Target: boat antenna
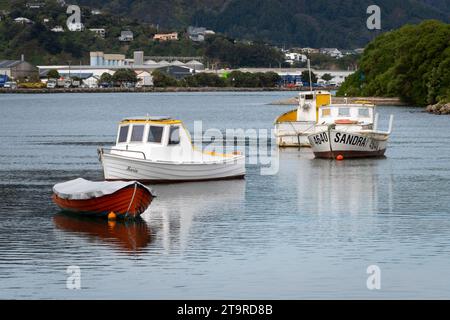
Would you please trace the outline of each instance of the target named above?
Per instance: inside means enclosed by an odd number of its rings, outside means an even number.
[[[312,81],[311,70],[310,63],[310,59],[307,59],[307,64],[309,73],[309,77],[310,91],[312,91]]]

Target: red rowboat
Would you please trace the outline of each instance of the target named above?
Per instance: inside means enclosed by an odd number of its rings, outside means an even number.
[[[53,188],[53,194],[52,199],[62,210],[86,214],[104,215],[105,216],[112,212],[119,218],[137,217],[146,210],[155,196],[149,188],[136,181],[125,182],[121,181],[109,182],[105,181],[101,182],[94,182],[80,178],[57,184]]]

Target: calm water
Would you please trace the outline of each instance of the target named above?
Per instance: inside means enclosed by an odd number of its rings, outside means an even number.
[[[77,177],[98,180],[103,179],[96,152],[97,146],[109,144],[115,139],[117,121],[126,116],[161,114],[182,118],[191,129],[194,120],[204,120],[204,128],[271,128],[275,116],[291,107],[269,106],[269,102],[292,96],[292,93],[276,93],[107,94],[0,95],[0,298],[293,298],[450,298],[450,117],[426,114],[415,108],[379,108],[381,122],[385,126],[389,114],[394,113],[396,120],[386,159],[370,159],[338,162],[325,160],[314,160],[309,150],[289,150],[280,152],[280,169],[277,175],[261,176],[259,165],[248,165],[246,180],[152,186],[158,196],[138,223],[114,224],[96,220],[83,220],[61,214],[50,200],[52,184]],[[81,290],[66,290],[66,269],[70,264],[81,267]],[[367,290],[367,267],[374,264],[381,268],[381,290]]]

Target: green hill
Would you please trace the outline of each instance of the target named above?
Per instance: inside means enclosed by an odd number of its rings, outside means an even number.
[[[450,102],[450,24],[434,21],[427,21],[417,25],[407,25],[397,30],[383,34],[378,37],[368,45],[360,60],[359,70],[345,81],[338,93],[339,95],[362,96],[398,96],[412,104],[422,106],[442,101]]]
[[[112,1],[98,0],[80,0],[76,2],[107,10],[111,12],[151,23],[167,29],[185,27],[190,24],[204,26],[239,39],[256,40],[280,45],[299,46],[353,48],[362,47],[380,33],[366,29],[366,10],[369,5],[376,4],[381,7],[382,15],[382,32],[398,28],[407,23],[418,23],[427,19],[436,19],[450,23],[450,2],[445,0],[357,0],[217,0],[152,0],[148,1],[134,0],[116,0]]]

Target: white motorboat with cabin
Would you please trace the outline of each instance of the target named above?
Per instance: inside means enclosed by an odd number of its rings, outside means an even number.
[[[388,132],[377,130],[378,114],[376,114],[374,105],[362,102],[353,104],[338,104],[322,106],[319,109],[319,117],[315,133],[309,135],[308,138],[315,157],[320,158],[340,159],[362,157],[380,157],[384,155],[386,150],[388,139],[392,130],[393,118],[391,114]]]
[[[315,132],[316,125],[318,120],[318,111],[321,106],[331,104],[331,96],[330,92],[324,91],[305,91],[299,93],[299,100],[298,107],[279,116],[275,121],[275,133],[277,145],[281,147],[309,147],[310,143],[307,136]]]
[[[198,150],[192,143],[189,133],[183,125],[182,121],[164,117],[147,117],[126,118],[122,120],[119,125],[116,144],[113,148],[98,148],[99,158],[103,166],[105,180],[134,180],[151,183],[164,182],[175,182],[198,181],[243,178],[245,174],[245,156],[240,154],[223,154]]]

